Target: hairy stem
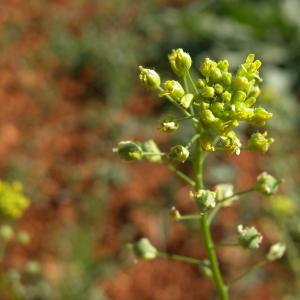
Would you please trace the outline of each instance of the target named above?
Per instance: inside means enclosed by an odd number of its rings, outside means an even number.
[[[208,221],[208,217],[207,213],[202,215],[200,222],[200,229],[203,239],[205,247],[209,260],[214,282],[220,298],[222,300],[227,300],[229,299],[227,286],[225,285],[221,274],[217,257],[215,250],[214,243],[212,239],[211,233]],[[196,192],[204,187],[203,180],[203,164],[205,156],[205,153],[202,151],[201,146],[198,141],[195,147],[195,158],[194,162],[195,182],[195,188]]]

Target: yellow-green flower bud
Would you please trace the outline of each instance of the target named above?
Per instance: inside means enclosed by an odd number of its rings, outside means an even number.
[[[253,106],[255,104],[256,100],[256,98],[254,97],[250,97],[246,99],[244,103],[245,103],[245,106],[249,108]]]
[[[222,78],[222,74],[221,70],[217,67],[212,67],[210,72],[209,77],[213,82],[217,82]]]
[[[227,59],[225,59],[220,61],[219,61],[217,65],[221,71],[225,72],[228,71],[229,67],[229,63]]]
[[[124,159],[129,161],[134,160],[141,160],[143,157],[143,151],[141,147],[138,144],[131,141],[122,141],[118,143],[118,148],[114,148],[113,151],[118,153],[120,157]]]
[[[181,99],[181,98],[185,93],[184,89],[183,88],[179,82],[174,80],[169,80],[164,83],[164,89],[160,94],[160,96],[164,96],[169,95],[174,99],[177,101]]]
[[[254,97],[256,98],[260,95],[261,91],[259,87],[257,86],[253,86],[250,91],[249,94],[250,97]]]
[[[255,227],[245,227],[244,229],[243,225],[238,225],[237,229],[239,234],[239,242],[244,248],[248,249],[252,249],[259,248],[263,238],[261,234],[259,233]]]
[[[257,132],[257,133],[252,134],[248,142],[247,149],[250,150],[254,151],[267,152],[270,146],[274,141],[274,139],[272,138],[266,138],[267,134],[267,132],[261,133]]]
[[[234,131],[230,131],[226,136],[222,137],[221,137],[223,141],[223,146],[225,150],[232,154],[240,155],[240,148],[242,144],[236,135]]]
[[[140,70],[139,78],[141,83],[143,84],[145,88],[152,90],[156,90],[160,88],[160,84],[161,82],[159,74],[155,71],[150,69],[143,68],[142,66],[139,66],[139,72]]]
[[[263,108],[261,107],[259,107],[254,109],[254,114],[251,120],[251,121],[254,125],[258,125],[258,126],[266,124],[264,123],[273,116],[273,114],[268,112]]]
[[[281,180],[279,180],[275,178],[271,175],[266,172],[263,172],[257,177],[256,182],[256,190],[261,193],[267,196],[273,195],[277,192],[279,184],[281,183]]]
[[[231,97],[232,97],[231,93],[227,91],[226,91],[222,93],[221,97],[222,99],[225,103],[229,103],[231,101]]]
[[[215,150],[214,143],[215,139],[213,135],[206,131],[205,131],[201,134],[200,139],[200,144],[203,149],[204,150],[208,152],[214,152]]]
[[[280,243],[276,243],[271,246],[267,255],[267,259],[270,261],[273,261],[282,258],[285,253],[286,249],[286,246],[284,244]]]
[[[177,76],[182,77],[186,76],[186,75],[192,64],[192,60],[189,54],[185,52],[181,49],[173,49],[171,53],[168,56],[171,67],[173,71]]]
[[[160,150],[154,140],[153,141],[152,139],[147,141],[142,144],[142,148],[143,152],[147,153],[151,153],[149,154],[144,154],[143,157],[146,161],[153,162],[153,163],[160,162],[161,160]]]
[[[204,98],[209,99],[214,97],[215,95],[215,89],[213,87],[207,86],[203,88],[200,92],[201,96]]]
[[[214,87],[215,93],[218,94],[222,94],[224,89],[223,90],[223,86],[220,84],[215,84]]]
[[[200,88],[202,88],[206,86],[206,82],[202,79],[198,79],[197,83]]]
[[[233,102],[235,103],[239,102],[243,102],[246,98],[246,93],[240,90],[235,92],[234,93],[232,99]]]
[[[149,260],[154,259],[156,258],[158,253],[157,249],[153,246],[147,238],[142,238],[137,242],[132,245],[132,249],[136,257],[139,259]]]
[[[195,199],[197,205],[201,212],[202,211],[206,211],[207,209],[215,207],[216,203],[216,193],[212,191],[202,189],[194,193],[192,191],[190,194],[191,197]]]
[[[5,225],[1,225],[0,230],[0,237],[5,241],[10,241],[14,236],[14,232],[11,226],[6,224]]]
[[[215,94],[215,91],[213,87],[205,86],[201,91],[201,96],[204,98],[213,98]]]
[[[189,150],[185,147],[181,145],[178,145],[174,146],[170,149],[169,156],[170,159],[176,162],[184,163],[188,158],[189,156]]]
[[[227,86],[229,86],[231,84],[232,80],[232,74],[228,72],[224,72],[222,75],[221,81]]]
[[[194,96],[194,95],[189,93],[187,94],[186,94],[181,98],[179,102],[183,108],[187,109],[191,106]]]
[[[165,117],[161,122],[161,127],[160,129],[164,132],[172,132],[176,131],[179,127],[179,123],[176,117],[172,116],[167,116],[169,117]]]
[[[237,91],[240,90],[246,92],[247,94],[249,90],[251,86],[251,85],[246,77],[239,76],[235,78],[232,84],[232,88]]]
[[[207,109],[201,111],[201,115],[200,115],[202,122],[206,124],[210,124],[216,121],[217,118],[216,118],[211,110]]]
[[[204,62],[200,65],[199,69],[201,73],[204,77],[209,77],[211,73],[211,70],[212,68],[217,66],[217,63],[213,61],[208,58],[205,58]]]

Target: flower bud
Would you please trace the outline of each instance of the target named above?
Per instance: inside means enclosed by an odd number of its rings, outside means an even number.
[[[170,149],[169,156],[170,159],[176,162],[184,163],[188,158],[189,156],[189,150],[185,147],[181,145],[178,145],[174,146]]]
[[[140,81],[144,86],[146,88],[152,90],[156,90],[160,88],[160,83],[161,83],[159,74],[153,70],[144,68],[141,66],[139,66],[140,73],[139,76]]]
[[[201,266],[201,271],[204,276],[208,278],[212,278],[213,276],[213,274],[211,268],[210,263],[208,259],[204,259],[206,260],[203,260],[203,264]]]
[[[227,198],[229,199],[223,202],[223,206],[229,206],[232,202],[233,201],[237,199],[239,197],[231,197],[234,193],[232,184],[219,184],[215,186],[216,198],[216,202],[221,201],[225,198]],[[229,198],[230,197],[232,198]]]
[[[250,97],[246,99],[244,103],[245,103],[245,106],[249,108],[253,106],[255,104],[256,100],[256,98],[254,97]]]
[[[224,103],[218,102],[213,102],[211,105],[211,110],[215,116],[220,117],[223,115],[224,107]]]
[[[207,209],[215,207],[216,203],[216,193],[212,191],[202,189],[194,193],[192,192],[191,191],[190,196],[196,200],[196,203],[200,211],[206,211]]]
[[[205,98],[213,98],[215,93],[215,91],[213,87],[205,86],[201,91],[201,96]]]
[[[240,90],[246,92],[247,94],[251,86],[247,78],[245,77],[239,76],[235,78],[232,84],[232,88],[237,91]]]
[[[267,134],[267,132],[261,133],[257,132],[257,133],[252,134],[248,142],[247,149],[254,151],[267,152],[270,146],[274,141],[274,139],[272,138],[266,138]]]
[[[250,97],[254,97],[256,98],[260,95],[261,91],[259,87],[260,86],[253,86],[250,91],[249,94]]]
[[[210,71],[210,73],[209,77],[212,81],[213,82],[217,82],[222,78],[222,74],[221,70],[217,67],[212,67]]]
[[[221,81],[227,86],[229,86],[231,84],[232,80],[232,74],[228,72],[224,72],[222,75]]]
[[[202,122],[206,124],[210,124],[216,121],[216,117],[214,115],[211,110],[207,109],[201,111],[201,116],[200,114]]]
[[[273,195],[277,192],[279,184],[282,182],[271,175],[265,172],[263,172],[257,177],[256,182],[256,190],[261,193],[267,196]]]
[[[280,243],[276,243],[271,246],[267,255],[267,259],[270,261],[273,261],[282,258],[285,253],[286,249],[286,246],[284,244]]]
[[[213,135],[206,131],[204,131],[201,135],[200,140],[200,144],[203,149],[204,150],[208,152],[213,152],[215,150],[214,143],[215,139]]]
[[[143,157],[143,151],[142,149],[138,144],[131,141],[122,141],[118,143],[118,148],[114,148],[113,151],[113,152],[117,152],[121,158],[122,158],[129,161],[134,160],[141,160]]]
[[[176,117],[172,116],[167,116],[169,117],[165,117],[161,122],[161,130],[164,132],[171,132],[176,131],[179,127],[179,123]]]
[[[235,92],[234,93],[232,99],[233,103],[243,102],[246,98],[246,93],[240,90]]]
[[[254,109],[254,115],[251,120],[252,123],[259,126],[262,125],[264,125],[266,121],[272,117],[272,113],[267,112],[264,108],[260,107]]]
[[[148,152],[152,154],[144,154],[143,157],[146,161],[152,162],[154,163],[159,162],[161,161],[161,157],[160,153],[161,153],[157,145],[154,140],[151,139],[143,143],[142,146],[143,152]]]
[[[181,101],[179,101],[182,107],[186,109],[187,109],[191,106],[194,96],[195,95],[188,93],[190,94],[186,94],[179,100]]]
[[[223,89],[224,90],[222,85],[217,83],[217,84],[214,85],[214,89],[216,94],[218,94],[218,95],[223,93]]]
[[[204,62],[201,64],[199,69],[201,74],[205,77],[209,77],[211,73],[212,68],[217,66],[216,62],[213,61],[208,58],[205,58]]]
[[[229,103],[231,100],[231,96],[232,96],[230,92],[226,91],[224,92],[223,92],[221,96],[222,100],[226,103]]]
[[[156,258],[158,253],[157,249],[153,246],[147,238],[142,238],[137,242],[132,245],[132,249],[135,255],[138,259],[142,259],[149,260]]]
[[[248,249],[252,249],[259,248],[263,238],[261,234],[257,231],[255,227],[245,227],[244,229],[243,225],[238,225],[237,229],[239,234],[239,242],[244,248]]]
[[[240,153],[240,148],[242,144],[236,135],[234,131],[230,131],[226,136],[220,138],[224,139],[223,140],[223,146],[229,153],[239,155]]]
[[[229,67],[229,63],[227,59],[223,60],[222,60],[217,63],[217,65],[221,71],[225,72],[228,71]]]
[[[179,211],[173,206],[170,211],[169,214],[170,218],[174,221],[176,221],[180,220],[181,215]]]
[[[186,76],[187,73],[191,66],[192,62],[192,60],[189,54],[185,52],[181,49],[173,49],[171,53],[168,56],[171,67],[173,71],[177,76],[182,77]]]
[[[5,241],[10,241],[14,236],[14,232],[11,226],[6,224],[2,225],[1,224],[0,231],[0,237]]]
[[[197,82],[199,87],[202,88],[206,86],[206,82],[202,79],[198,79],[198,81]]]
[[[160,94],[160,96],[164,96],[169,95],[175,100],[178,101],[185,93],[184,89],[183,88],[179,82],[174,80],[169,80],[164,83],[164,89]]]

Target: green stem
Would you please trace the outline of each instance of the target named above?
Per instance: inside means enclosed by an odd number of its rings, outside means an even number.
[[[201,216],[200,214],[195,214],[197,215],[187,215],[179,216],[181,217],[177,220],[180,221],[194,220],[198,220],[202,217]]]
[[[195,92],[198,93],[199,93],[199,91],[196,86],[192,77],[189,71],[188,72],[187,74],[189,75],[187,75],[192,85]]]
[[[200,265],[204,265],[206,264],[202,261],[194,258],[178,255],[176,254],[172,254],[159,252],[157,253],[158,257],[174,260],[185,262],[192,264]]]
[[[261,267],[266,263],[267,263],[267,260],[262,260],[264,261],[261,261],[257,263],[249,269],[244,272],[231,281],[228,285],[231,286],[236,283],[243,278],[248,275],[252,273],[257,270],[257,269]]]
[[[191,147],[194,143],[200,136],[200,134],[195,134],[186,146],[186,148],[190,149]]]
[[[173,165],[167,165],[167,167],[170,171],[174,172],[175,175],[192,186],[195,186],[195,182],[192,179],[182,172],[174,167]]]
[[[216,253],[209,226],[207,212],[200,218],[200,229],[210,264],[213,279],[220,298],[222,300],[227,300],[229,299],[227,286],[224,283],[221,273]],[[203,150],[202,152],[201,146],[198,141],[196,145],[195,154],[194,166],[195,176],[195,188],[196,192],[204,188],[203,181],[203,164],[205,156]]]
[[[240,244],[236,242],[237,243],[223,243],[215,244],[215,247],[238,247],[242,246]]]

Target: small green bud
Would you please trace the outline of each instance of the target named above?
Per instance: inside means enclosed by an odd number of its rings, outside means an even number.
[[[172,132],[176,131],[179,127],[179,123],[176,117],[172,116],[167,116],[169,117],[165,117],[161,122],[161,130],[164,132]]]
[[[214,87],[215,93],[218,94],[222,94],[224,89],[223,90],[223,86],[220,84],[215,84]]]
[[[20,231],[17,235],[17,239],[19,243],[25,246],[29,244],[31,239],[29,234],[28,233],[28,232],[21,230],[23,231]]]
[[[232,80],[232,74],[228,72],[224,72],[222,75],[221,81],[227,86],[229,86],[231,84]]]
[[[273,195],[277,192],[279,184],[282,182],[266,172],[263,172],[257,177],[256,182],[256,190],[261,193],[267,196]]]
[[[246,92],[247,94],[251,86],[247,78],[245,77],[239,76],[235,78],[232,84],[232,88],[237,91],[240,90]]]
[[[217,82],[222,78],[222,74],[221,70],[217,67],[212,67],[210,73],[209,78],[210,76],[210,78],[213,82]]]
[[[154,140],[152,140],[152,139],[147,141],[142,144],[142,148],[144,152],[150,152],[151,154],[152,155],[144,154],[143,157],[146,161],[153,162],[153,163],[160,162],[161,160],[160,150]]]
[[[232,99],[233,102],[235,103],[239,102],[243,102],[246,98],[246,93],[240,90],[235,92],[234,93]]]
[[[153,70],[144,68],[141,66],[139,66],[140,73],[139,76],[140,81],[144,86],[146,88],[152,90],[156,90],[160,88],[160,83],[161,83],[159,74]]]
[[[254,97],[256,98],[260,95],[261,91],[259,87],[257,86],[252,86],[251,91],[250,89],[249,95],[250,97]]]
[[[231,100],[231,96],[232,96],[230,92],[226,91],[224,92],[223,92],[221,96],[222,100],[226,103],[229,103]]]
[[[182,77],[186,76],[186,75],[190,68],[192,64],[192,60],[189,54],[185,52],[181,49],[173,49],[171,53],[168,56],[171,67],[173,71],[177,76]]]
[[[201,91],[201,96],[205,98],[213,98],[215,93],[215,91],[213,87],[205,86]]]
[[[204,77],[209,77],[211,73],[212,68],[216,67],[217,66],[216,62],[213,61],[208,58],[205,58],[204,62],[200,65],[199,69],[201,73]]]
[[[246,99],[244,103],[245,103],[245,106],[249,108],[253,106],[255,104],[256,100],[256,98],[254,97],[250,97]]]
[[[203,264],[201,266],[201,271],[204,276],[208,278],[212,278],[213,276],[212,269],[211,271],[210,263],[208,259],[204,259],[206,260],[203,260]]]
[[[216,121],[216,117],[214,115],[211,110],[207,109],[201,111],[201,115],[200,115],[202,122],[206,124],[210,124]]]
[[[237,229],[239,234],[239,242],[244,248],[248,249],[252,249],[259,248],[263,238],[261,234],[257,231],[255,227],[245,227],[244,229],[243,225],[238,225]]]
[[[153,246],[147,238],[142,238],[137,242],[132,245],[132,249],[136,257],[139,259],[149,260],[154,259],[156,258],[158,253],[157,249]]]
[[[219,61],[217,65],[221,71],[225,72],[228,71],[229,67],[229,63],[227,59]]]
[[[202,88],[206,86],[206,82],[202,79],[198,79],[197,83],[200,88]]]
[[[214,152],[215,150],[214,144],[215,140],[214,136],[209,133],[210,132],[204,131],[201,135],[200,140],[200,144],[203,149],[204,150],[208,152]]]
[[[170,211],[169,214],[170,218],[174,221],[176,221],[180,220],[181,215],[179,211],[173,206]]]
[[[270,146],[274,141],[274,139],[272,138],[266,138],[267,134],[267,132],[261,133],[257,132],[257,133],[252,134],[248,142],[247,149],[254,151],[267,152]]]
[[[267,259],[270,261],[273,261],[282,258],[285,253],[286,249],[286,246],[284,244],[280,243],[276,243],[271,246],[267,255]]]
[[[226,136],[220,138],[223,140],[223,146],[229,153],[239,155],[240,153],[240,148],[242,144],[236,135],[234,131],[230,131]]]
[[[213,191],[201,189],[201,190],[198,191],[194,193],[192,192],[190,192],[190,196],[196,200],[196,203],[200,210],[201,211],[206,211],[207,209],[215,207],[216,203],[216,193]]]
[[[265,120],[266,121],[272,117],[272,113],[267,112],[264,108],[260,107],[254,109],[254,114],[251,120],[252,123],[259,126],[265,124]]]
[[[164,83],[164,89],[160,94],[160,96],[164,96],[169,95],[174,99],[177,101],[185,94],[185,92],[183,88],[179,82],[174,80],[169,80]]]
[[[224,107],[224,103],[218,102],[213,102],[211,105],[211,110],[215,116],[216,115],[217,117],[221,117],[222,114],[223,116]]]
[[[180,102],[181,106],[186,109],[187,109],[191,106],[194,96],[194,95],[189,93],[187,94],[186,94],[181,98],[179,102]]]
[[[181,145],[178,145],[174,146],[170,149],[169,156],[170,159],[176,162],[184,163],[188,158],[189,156],[189,150],[185,147]]]
[[[113,151],[113,152],[117,152],[121,158],[122,158],[129,161],[134,160],[141,160],[143,157],[143,151],[142,149],[138,144],[131,141],[122,141],[118,143],[118,148],[114,148]]]
[[[14,232],[11,226],[6,224],[2,225],[1,224],[0,231],[0,237],[5,241],[10,241],[14,236]]]

